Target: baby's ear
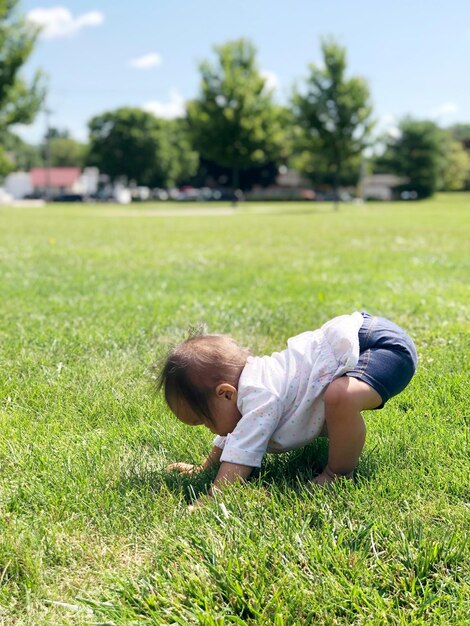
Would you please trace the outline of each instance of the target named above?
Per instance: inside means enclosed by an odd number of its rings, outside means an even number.
[[[236,399],[237,395],[237,391],[235,387],[228,383],[220,383],[216,388],[215,392],[217,397],[221,398],[225,397],[226,399],[231,400]]]
[[[226,383],[221,383],[217,385],[215,391],[217,397],[223,397],[226,392]]]

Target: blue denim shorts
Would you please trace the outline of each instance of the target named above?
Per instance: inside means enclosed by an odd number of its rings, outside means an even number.
[[[402,391],[408,384],[416,371],[417,363],[417,352],[413,342],[406,332],[397,325],[387,319],[371,315],[366,312],[362,312],[364,321],[359,331],[359,342],[360,356],[356,367],[345,375],[367,382],[382,398],[382,404],[376,408],[381,409],[389,399]]]

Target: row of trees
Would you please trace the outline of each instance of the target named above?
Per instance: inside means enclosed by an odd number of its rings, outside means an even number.
[[[13,123],[31,121],[43,98],[39,76],[27,87],[18,77],[18,71],[31,52],[37,33],[20,19],[8,19],[9,9],[16,1],[0,2],[0,138],[5,151],[0,156],[0,168],[24,168],[45,163],[52,165],[94,165],[114,179],[123,178],[156,188],[188,183],[201,184],[209,178],[214,182],[244,188],[256,183],[267,184],[273,181],[281,164],[300,170],[315,186],[337,189],[341,185],[356,185],[367,148],[368,168],[373,171],[395,173],[409,180],[405,186],[418,192],[419,197],[428,197],[437,189],[460,189],[470,185],[470,156],[463,143],[470,138],[470,125],[444,131],[431,121],[402,120],[398,135],[373,138],[374,121],[369,88],[364,78],[346,76],[346,51],[333,40],[325,40],[322,45],[323,63],[310,65],[306,83],[294,90],[288,106],[278,106],[257,64],[255,48],[251,42],[241,39],[215,48],[216,63],[205,61],[200,65],[201,83],[199,97],[187,103],[186,117],[175,120],[164,120],[137,108],[122,108],[95,116],[89,123],[89,140],[87,145],[81,145],[63,132],[52,129],[41,146],[29,146],[8,130]]]

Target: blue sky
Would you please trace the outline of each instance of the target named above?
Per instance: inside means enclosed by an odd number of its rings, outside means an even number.
[[[257,47],[259,67],[276,87],[276,99],[287,103],[294,81],[301,83],[307,72],[308,63],[320,61],[320,37],[332,34],[348,50],[349,74],[360,74],[369,81],[376,116],[380,128],[392,128],[403,114],[434,119],[444,126],[459,121],[470,123],[470,0],[322,0],[57,0],[21,0],[19,9],[33,20],[44,25],[43,33],[24,71],[24,76],[31,76],[38,67],[48,74],[51,125],[68,129],[77,139],[86,140],[87,122],[94,115],[123,106],[139,106],[170,118],[182,110],[185,100],[197,95],[199,82],[198,63],[206,58],[213,58],[213,46],[242,36],[251,39]],[[45,121],[42,114],[32,126],[20,128],[21,135],[28,141],[37,142],[44,135]]]

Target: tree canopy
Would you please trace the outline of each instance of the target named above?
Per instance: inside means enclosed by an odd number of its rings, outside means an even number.
[[[403,190],[415,191],[420,199],[432,196],[440,185],[440,177],[445,161],[445,138],[442,130],[433,121],[417,120],[408,117],[401,120],[399,127],[399,134],[395,137],[389,137],[385,153],[380,160],[380,168],[406,178],[410,181],[403,186]]]
[[[137,108],[120,108],[95,117],[89,123],[90,139],[87,163],[96,166],[114,180],[121,178],[132,180],[141,185],[168,187],[174,185],[186,170],[188,176],[194,174],[197,166],[197,156],[191,148],[185,135],[184,121],[178,120],[171,121],[158,119],[152,114]]]
[[[362,77],[346,78],[346,50],[329,38],[322,43],[323,65],[312,64],[308,67],[310,72],[303,90],[296,89],[292,99],[293,113],[299,129],[295,141],[296,149],[301,157],[298,162],[304,173],[315,183],[332,185],[336,191],[340,184],[355,182],[359,174],[359,165],[362,152],[369,142],[373,124],[371,120],[372,110],[368,85]]]
[[[282,152],[282,130],[280,108],[274,104],[271,91],[267,88],[266,81],[261,75],[256,62],[256,50],[252,43],[244,39],[239,39],[214,48],[218,58],[216,66],[207,60],[200,65],[201,77],[200,97],[188,103],[187,116],[194,146],[203,158],[218,165],[232,169],[232,186],[237,189],[239,182],[239,171],[258,166],[277,160]]]
[[[15,124],[32,122],[42,103],[44,95],[40,73],[37,72],[30,85],[20,77],[20,70],[31,55],[38,33],[37,29],[27,22],[17,11],[18,0],[0,0],[0,138],[4,137],[8,128]],[[5,154],[0,147],[0,163],[7,164]]]
[[[460,142],[468,149],[470,149],[470,123],[465,124],[461,123],[459,124],[455,124],[448,129],[450,133],[455,140]]]
[[[48,129],[40,148],[42,163],[46,163],[52,167],[67,167],[65,166],[83,167],[85,160],[87,146],[81,143],[72,138],[67,130],[52,127]]]
[[[447,135],[443,141],[444,157],[441,166],[439,180],[439,189],[445,191],[458,191],[467,188],[470,184],[470,153],[463,146],[460,142],[453,139],[451,135]]]
[[[3,132],[2,141],[3,147],[8,158],[6,170],[14,169],[27,171],[34,167],[38,167],[42,166],[44,162],[38,146],[28,144],[13,132],[7,130]]]

